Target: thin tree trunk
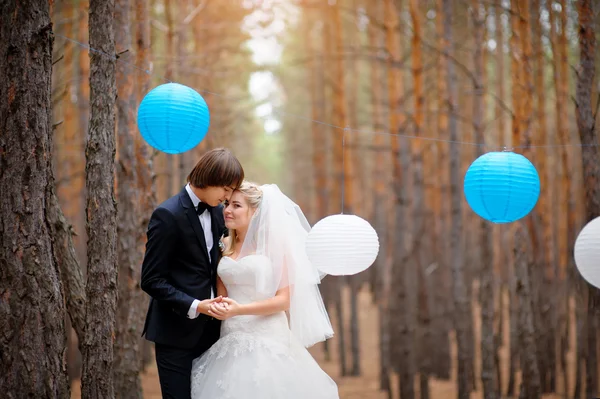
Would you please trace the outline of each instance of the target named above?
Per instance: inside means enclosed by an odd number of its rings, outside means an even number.
[[[332,186],[332,197],[331,201],[333,208],[337,211],[352,212],[352,187],[351,173],[349,169],[351,162],[344,162],[344,141],[347,136],[346,130],[335,129],[333,133],[332,147],[333,157],[333,167],[334,177],[331,182]],[[333,89],[333,108],[332,117],[336,126],[347,127],[347,112],[345,94],[344,67],[342,57],[338,57],[334,62],[332,79]],[[334,53],[341,53],[343,49],[343,42],[340,3],[329,4],[329,17],[333,48]],[[343,313],[342,288],[347,281],[346,277],[337,278],[339,292],[337,296],[338,300],[336,304],[338,311],[340,327],[338,331],[343,330],[344,322]],[[346,367],[346,340],[340,334],[340,360],[342,364],[342,375],[348,375],[349,371]],[[344,203],[343,209],[339,206]]]
[[[356,275],[354,276],[350,276],[349,280],[350,296],[350,340],[352,359],[352,366],[350,372],[350,376],[361,376],[360,357],[360,335],[358,315],[358,297],[360,289],[362,275]]]
[[[414,108],[414,136],[418,137],[410,142],[411,149],[413,178],[412,205],[413,235],[412,252],[415,257],[417,273],[412,273],[417,277],[414,281],[418,281],[418,288],[419,298],[418,305],[419,321],[417,327],[421,332],[417,335],[413,326],[409,332],[417,347],[420,388],[420,399],[429,399],[429,376],[431,372],[431,332],[427,285],[426,281],[427,277],[426,269],[430,266],[426,259],[426,251],[430,251],[426,236],[425,208],[423,160],[423,140],[419,139],[423,135],[425,94],[423,84],[423,68],[422,39],[423,31],[420,18],[420,12],[417,0],[409,0],[409,9],[413,28],[411,45],[412,75],[414,82],[415,103]]]
[[[516,231],[514,240],[515,244],[515,249],[514,253],[515,257],[516,291],[519,302],[519,344],[521,356],[521,363],[522,377],[521,388],[519,398],[524,399],[536,399],[541,397],[540,380],[535,348],[535,337],[531,291],[529,287],[531,286],[530,277],[530,271],[532,263],[528,255],[531,251],[527,231],[523,225],[519,224]]]
[[[344,282],[344,277],[337,277],[335,280],[335,284],[334,288],[335,292],[335,296],[334,300],[338,324],[338,332],[342,332],[345,331],[344,320],[343,299],[342,290]],[[340,375],[344,376],[348,375],[347,365],[346,348],[346,337],[344,333],[339,333],[338,336],[339,340],[338,349],[339,353],[340,371]]]
[[[550,40],[553,56],[553,77],[556,94],[556,128],[558,135],[559,152],[561,169],[559,197],[557,205],[559,215],[563,215],[562,220],[557,220],[557,225],[558,271],[561,277],[568,276],[563,282],[563,297],[565,301],[560,308],[561,312],[560,318],[564,335],[561,341],[565,343],[569,342],[569,303],[570,292],[575,291],[575,300],[576,346],[574,387],[574,397],[578,399],[581,395],[582,370],[581,365],[586,354],[582,330],[582,316],[586,314],[582,310],[585,306],[582,295],[577,295],[580,291],[576,286],[581,283],[580,278],[574,271],[574,266],[572,256],[575,237],[575,221],[576,215],[574,186],[570,178],[573,162],[572,155],[568,152],[573,141],[568,130],[568,115],[567,108],[569,80],[566,29],[567,22],[565,1],[561,1],[561,13],[558,22],[552,6],[553,2],[547,2],[550,27]],[[567,347],[563,344],[561,357],[566,358]],[[563,380],[568,381],[567,369],[563,367],[565,374]],[[559,204],[566,204],[561,209]]]
[[[536,312],[539,316],[540,323],[537,327],[546,326],[537,330],[540,335],[538,342],[538,357],[541,362],[540,372],[542,377],[542,392],[555,392],[557,363],[556,351],[557,323],[557,296],[553,294],[555,282],[554,268],[552,264],[552,246],[551,213],[553,197],[553,180],[555,172],[547,167],[548,155],[548,147],[536,152],[535,163],[540,173],[540,186],[546,188],[541,194],[538,202],[536,215],[539,216],[541,227],[540,241],[536,256],[540,265],[536,270],[535,275],[536,285],[539,286],[537,298],[539,302]],[[540,0],[533,0],[531,4],[532,19],[532,40],[534,55],[534,72],[536,104],[536,116],[537,128],[534,132],[534,140],[536,144],[541,145],[549,144],[545,109],[546,105],[545,80],[545,54],[542,44],[543,30],[540,16],[541,8]]]
[[[183,2],[168,0],[164,0],[164,13],[167,27],[166,46],[167,60],[165,74],[165,80],[172,81],[178,78],[177,68],[179,60],[176,59],[176,52],[177,42],[176,30],[174,23],[176,11]],[[165,165],[164,173],[166,185],[166,190],[163,194],[167,199],[176,192],[176,179],[178,175],[176,172],[178,168],[177,161],[178,154],[168,154],[161,152],[159,157],[164,159]]]
[[[374,206],[372,212],[373,224],[379,236],[380,242],[380,253],[375,264],[371,269],[373,274],[373,297],[378,304],[380,345],[379,349],[380,365],[379,376],[380,380],[379,385],[381,390],[386,391],[390,398],[392,394],[390,376],[391,369],[390,360],[389,293],[384,287],[389,286],[389,260],[387,256],[390,236],[386,216],[387,211],[384,205],[386,201],[386,164],[388,164],[389,142],[385,134],[374,134],[372,138],[373,145],[376,149],[373,161],[373,170]],[[381,69],[378,62],[371,62],[370,69],[372,120],[373,128],[377,133],[385,129],[382,106],[383,100]],[[369,23],[368,32],[370,48],[376,48],[383,47],[379,26],[375,23]],[[382,2],[369,2],[368,6],[369,14],[375,21],[379,21],[382,16]]]
[[[596,36],[595,36],[593,15],[595,15],[594,2],[590,0],[582,0],[578,2],[580,62],[577,74],[576,99],[576,117],[579,134],[581,139],[585,194],[585,220],[589,222],[600,215],[600,152],[598,148],[598,136],[595,130],[595,115],[592,110],[592,88],[594,84],[595,70]],[[597,337],[600,295],[596,287],[586,284],[588,295],[587,318],[586,384],[586,397],[594,397],[598,394]]]
[[[66,308],[69,315],[71,323],[77,335],[80,351],[83,350],[82,346],[85,329],[85,283],[81,265],[79,264],[72,238],[73,234],[72,227],[67,221],[61,210],[58,199],[53,189],[51,189],[49,197],[47,218],[53,241],[53,249],[60,272],[60,280],[64,287]]]
[[[86,334],[84,342],[82,382],[82,398],[114,398],[113,373],[113,339],[115,332],[115,324],[117,297],[116,238],[116,207],[114,195],[115,119],[116,86],[115,77],[115,44],[113,22],[114,0],[90,0],[89,27],[90,47],[100,52],[90,51],[90,120],[86,148],[86,167],[88,254],[88,268],[86,290]]]
[[[312,219],[316,221],[322,219],[327,214],[326,199],[326,149],[322,138],[323,130],[320,124],[315,123],[311,123],[312,153],[312,159],[314,175],[313,177],[315,190],[314,191],[316,203],[312,213]],[[318,53],[314,46],[315,41],[312,36],[313,24],[306,23],[304,29],[304,37],[306,49],[306,56],[311,60],[308,66],[308,72],[310,81],[309,92],[309,98],[311,106],[311,116],[313,120],[322,120],[322,111],[319,100],[322,95],[322,82],[319,78],[319,74],[322,68],[318,61]],[[307,18],[313,14],[308,13]]]
[[[396,198],[395,207],[395,226],[403,226],[394,231],[394,241],[392,258],[394,262],[391,273],[392,285],[394,289],[389,306],[390,311],[391,357],[391,363],[398,374],[401,399],[411,399],[415,398],[414,382],[415,364],[410,321],[414,319],[413,315],[414,309],[411,305],[410,301],[411,279],[405,279],[412,270],[411,260],[408,256],[411,244],[410,227],[406,216],[410,205],[408,191],[407,174],[410,163],[410,153],[408,149],[406,140],[402,140],[397,136],[392,136],[392,155],[394,194]],[[394,134],[401,134],[402,120],[401,96],[403,92],[402,74],[400,69],[393,64],[400,61],[401,47],[399,31],[399,22],[403,1],[386,0],[385,5],[386,46],[388,53],[388,67],[387,74],[389,105],[390,131]]]
[[[450,145],[450,182],[451,220],[450,239],[452,280],[453,284],[454,320],[457,341],[458,361],[458,399],[466,399],[470,397],[470,384],[469,377],[473,362],[469,355],[469,326],[471,322],[471,311],[464,267],[464,258],[462,250],[462,208],[461,203],[462,199],[460,158],[461,150],[459,145]],[[447,103],[449,115],[449,123],[448,128],[450,141],[458,141],[457,116],[457,88],[454,61],[446,56],[446,61],[448,97]],[[454,0],[443,0],[444,28],[444,53],[452,56],[454,47],[453,36],[453,16]]]
[[[337,130],[334,134],[333,150],[335,177],[333,184],[340,186],[343,182],[343,192],[339,196],[333,195],[333,201],[342,200],[344,205],[343,211],[349,213],[353,212],[353,205],[352,177],[353,175],[351,157],[345,160],[347,150],[344,146],[344,141],[351,144],[351,131],[344,130],[344,131]],[[348,127],[348,112],[346,104],[345,71],[342,57],[336,57],[334,72],[334,82],[335,87],[333,99],[334,105],[333,115],[334,125]],[[341,53],[344,47],[342,29],[340,3],[330,6],[333,33],[334,49],[334,53]]]
[[[497,369],[498,393],[502,396],[505,383],[502,378],[502,363],[500,360],[500,354],[501,348],[508,338],[504,334],[504,325],[509,322],[510,318],[504,319],[504,292],[508,282],[507,271],[508,267],[507,263],[511,258],[504,249],[505,245],[503,245],[505,229],[503,225],[495,225],[493,228],[494,240],[494,253],[500,282],[497,289],[499,308],[498,326],[495,339],[496,343],[495,347],[496,369]],[[497,82],[496,84],[498,101],[495,108],[495,117],[497,121],[498,134],[497,138],[499,147],[509,142],[506,138],[505,117],[505,111],[501,105],[505,100],[505,46],[504,25],[502,19],[504,12],[502,5],[497,2],[494,6],[496,37],[495,35],[496,45]],[[509,351],[508,361],[509,367],[509,379],[514,379],[514,375],[515,371],[513,367],[512,352]]]
[[[493,282],[494,278],[493,245],[491,223],[480,217],[478,236],[481,253],[479,275],[479,297],[481,316],[481,376],[484,398],[489,399],[494,399],[498,397],[495,365],[494,360],[495,349],[494,344],[494,303],[495,299]],[[481,0],[473,0],[472,5],[474,40],[475,49],[473,62],[474,68],[473,124],[475,143],[485,143],[485,139],[483,127],[483,121],[485,108],[484,89],[484,66],[483,52],[485,8]],[[483,155],[483,146],[477,146],[477,157]]]
[[[451,293],[450,286],[451,275],[450,270],[450,263],[447,255],[450,249],[448,239],[441,239],[439,245],[440,257],[439,271],[435,272],[437,289],[435,290],[437,310],[433,321],[435,325],[434,332],[436,336],[435,340],[438,356],[433,365],[435,374],[439,378],[450,379],[451,373],[451,360],[449,332],[452,328],[452,302],[447,299]],[[449,175],[447,167],[449,163],[449,146],[445,143],[440,143],[438,161],[439,168],[436,176],[439,182],[438,194],[439,198],[439,237],[447,237],[449,230],[449,217],[450,213],[449,194]],[[437,87],[437,136],[441,139],[448,139],[448,126],[447,97],[446,59],[442,54],[438,54],[436,73]],[[444,48],[444,25],[443,0],[437,0],[436,9],[436,28],[437,44],[440,49]]]
[[[146,230],[151,213],[156,204],[156,189],[153,158],[151,149],[139,134],[134,134],[136,160],[140,218],[138,227],[137,242],[139,253],[143,253],[146,239]],[[150,13],[148,0],[135,0],[136,38],[136,65],[149,73],[138,72],[134,75],[136,79],[137,104],[139,104],[150,87],[151,58],[150,49]],[[142,371],[152,360],[152,342],[142,339]],[[147,296],[142,296],[140,308],[146,309],[148,301]]]
[[[599,138],[595,128],[595,115],[592,109],[592,89],[594,84],[595,72],[596,40],[593,17],[596,11],[592,0],[580,0],[578,4],[579,26],[580,64],[577,73],[576,100],[576,119],[582,146],[582,155],[584,167],[584,179],[586,207],[586,222],[600,216],[600,161]]]
[[[118,237],[117,248],[119,271],[114,363],[115,394],[119,398],[142,398],[140,371],[142,364],[140,347],[142,342],[140,338],[143,325],[144,302],[140,284],[140,265],[142,261],[138,245],[139,211],[137,204],[139,200],[134,135],[136,130],[134,113],[135,107],[135,99],[133,83],[134,79],[133,71],[129,63],[123,62],[117,64],[117,126],[118,148],[117,179],[118,217],[117,233]],[[118,0],[115,9],[116,44],[119,52],[131,49],[131,39],[129,11],[131,7],[129,0]]]
[[[514,265],[515,281],[515,294],[518,301],[518,341],[522,379],[520,390],[520,398],[535,399],[541,396],[540,376],[539,363],[537,357],[534,312],[534,294],[531,276],[537,247],[536,230],[534,226],[534,215],[529,215],[515,226],[515,261]],[[530,129],[532,117],[532,77],[530,64],[531,58],[531,31],[529,15],[530,11],[529,0],[512,0],[511,7],[520,13],[511,15],[513,31],[511,39],[513,80],[513,107],[514,111],[512,128],[513,136],[513,145],[523,146],[523,156],[531,158],[530,143]]]
[[[4,1],[0,6],[0,132],[0,186],[2,190],[0,201],[0,373],[0,391],[5,398],[37,397],[44,398],[64,398],[70,396],[65,359],[66,348],[65,307],[56,256],[53,252],[51,232],[48,217],[54,186],[51,161],[52,137],[51,95],[52,57],[53,38],[48,1]]]
[[[336,125],[346,127],[343,133],[338,131],[335,135],[342,134],[342,167],[344,189],[343,194],[343,212],[358,214],[358,206],[354,190],[357,177],[356,171],[360,168],[356,162],[356,157],[353,147],[357,143],[356,134],[351,129],[351,114],[356,111],[348,106],[346,102],[347,92],[346,87],[344,59],[339,56],[336,62],[336,89],[334,93],[334,120]],[[352,356],[352,363],[348,375],[357,376],[361,375],[360,364],[360,354],[358,312],[357,298],[362,276],[350,276],[346,279],[350,290],[350,349]],[[334,14],[333,18],[334,24],[334,38],[336,53],[342,53],[344,48],[343,24],[341,18],[340,2],[333,7]],[[351,100],[355,95],[355,90],[349,94]]]

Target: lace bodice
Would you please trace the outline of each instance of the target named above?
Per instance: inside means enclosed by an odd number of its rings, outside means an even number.
[[[260,255],[249,255],[237,260],[224,256],[219,263],[218,274],[227,289],[227,296],[241,304],[246,304],[267,299],[268,297],[257,292],[256,285],[257,280],[270,277],[265,273],[272,273],[270,261],[267,257]],[[290,333],[287,318],[284,312],[282,312],[266,316],[237,316],[223,321],[221,329],[221,336],[234,332],[243,333],[253,333],[267,334],[271,336],[278,336],[282,339],[287,339]]]
[[[270,261],[267,257],[260,255],[249,255],[237,260],[227,257],[222,258],[218,268],[218,274],[227,289],[228,296],[241,304],[244,304],[260,300],[269,299],[266,297],[258,295],[256,288],[256,281],[265,277],[265,274],[272,273]]]

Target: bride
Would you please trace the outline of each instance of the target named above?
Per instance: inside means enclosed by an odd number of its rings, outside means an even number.
[[[306,257],[305,242],[310,226],[299,207],[280,191],[276,185],[258,185],[245,181],[232,195],[224,211],[225,221],[230,233],[218,269],[218,295],[224,297],[222,302],[211,305],[210,314],[223,322],[221,328],[221,338],[206,352],[192,363],[191,393],[192,399],[217,399],[221,398],[250,399],[339,399],[336,383],[318,366],[306,348],[333,336],[333,331],[317,286],[323,277]]]

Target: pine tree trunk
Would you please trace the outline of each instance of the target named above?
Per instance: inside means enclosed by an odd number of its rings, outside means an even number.
[[[518,297],[519,305],[518,317],[519,337],[518,336],[521,358],[522,380],[519,399],[537,399],[541,397],[540,380],[536,352],[535,337],[531,291],[530,273],[532,263],[527,253],[530,253],[529,242],[525,226],[518,224],[514,239],[515,252],[516,293]]]
[[[322,137],[324,131],[321,125],[311,122],[312,155],[314,190],[315,200],[315,204],[311,217],[316,222],[327,215],[326,198],[326,149]],[[314,24],[306,23],[304,29],[304,37],[306,49],[306,56],[311,60],[308,66],[308,71],[310,84],[309,89],[309,96],[311,107],[311,116],[313,120],[322,120],[323,117],[320,105],[320,99],[323,95],[323,83],[319,77],[322,65],[319,65],[318,51],[314,46],[315,41],[312,36],[312,31],[314,28]],[[311,15],[307,9],[307,16],[318,16],[317,12]]]
[[[347,358],[346,349],[346,339],[344,318],[343,297],[343,291],[344,277],[337,277],[335,280],[334,291],[335,289],[335,296],[334,300],[338,325],[337,329],[339,342],[338,343],[338,347],[340,367],[340,376],[348,376]]]
[[[499,314],[497,331],[495,338],[495,352],[498,387],[498,393],[502,396],[505,383],[502,377],[502,363],[500,360],[500,351],[506,339],[504,335],[504,325],[509,321],[504,318],[504,295],[505,289],[508,285],[507,272],[508,267],[507,262],[510,258],[506,253],[503,237],[505,230],[500,224],[493,227],[494,241],[494,252],[500,283],[497,290],[499,307],[498,314]],[[504,33],[504,29],[502,18],[504,11],[501,4],[495,3],[494,8],[495,19],[496,61],[497,68],[496,77],[496,86],[497,96],[499,100],[496,104],[495,111],[495,117],[497,121],[498,137],[497,145],[501,146],[506,145],[505,111],[501,105],[505,100],[505,59],[504,48],[505,44]],[[508,361],[509,365],[509,375],[514,375],[514,371],[511,367],[512,363],[512,353],[509,351]]]
[[[114,193],[115,145],[115,109],[116,93],[115,70],[115,43],[113,23],[114,0],[90,0],[89,27],[90,47],[97,51],[90,51],[90,118],[86,149],[87,228],[88,238],[88,266],[86,290],[86,334],[83,347],[82,398],[105,398],[109,399],[114,397],[113,373],[113,341],[115,333],[115,325],[117,293],[116,247],[117,243],[116,208]]]
[[[411,327],[409,333],[415,344],[416,370],[419,374],[420,386],[420,399],[429,399],[429,377],[431,373],[431,333],[429,297],[427,286],[427,275],[426,270],[430,264],[427,259],[427,251],[431,251],[431,244],[426,227],[426,222],[424,178],[424,141],[420,139],[423,134],[425,93],[424,88],[422,42],[423,29],[421,23],[419,6],[417,0],[409,0],[409,8],[413,29],[411,43],[412,76],[414,84],[414,136],[419,138],[410,140],[411,158],[411,166],[413,174],[412,206],[411,213],[413,222],[412,227],[412,253],[415,258],[416,273],[410,273],[417,276],[413,281],[417,282],[418,289],[414,298],[409,299],[417,304],[418,316],[416,326],[412,323],[408,323]]]
[[[582,146],[582,155],[584,167],[584,180],[586,207],[586,222],[600,216],[600,150],[598,146],[599,137],[595,129],[595,116],[592,109],[592,91],[595,81],[596,36],[595,36],[593,15],[595,15],[594,2],[590,0],[580,0],[578,4],[579,25],[580,63],[577,75],[576,100],[576,118]]]
[[[453,286],[454,316],[454,323],[457,340],[458,362],[458,399],[469,399],[471,383],[470,378],[473,360],[469,355],[469,327],[471,323],[471,311],[464,267],[464,258],[462,250],[462,195],[461,184],[462,178],[460,162],[461,149],[459,145],[450,145],[450,197],[451,204],[450,253]],[[449,123],[448,128],[450,141],[458,141],[457,112],[457,88],[454,61],[446,56],[446,61],[448,97],[447,103],[449,116]],[[453,37],[453,16],[454,0],[443,0],[444,30],[444,54],[452,55],[454,46]]]
[[[540,173],[540,185],[546,188],[541,194],[536,208],[540,221],[541,235],[538,250],[536,254],[540,267],[536,268],[535,275],[536,286],[539,286],[537,298],[539,302],[536,312],[539,316],[540,322],[543,327],[538,330],[540,337],[538,344],[539,351],[538,356],[544,366],[540,368],[543,392],[556,392],[556,365],[558,359],[556,355],[557,339],[557,313],[559,302],[553,292],[556,278],[551,254],[553,249],[552,239],[551,218],[552,201],[554,200],[554,181],[555,171],[547,167],[549,159],[549,147],[536,152],[535,163]],[[534,131],[534,140],[536,144],[541,145],[551,144],[548,138],[546,118],[545,61],[545,56],[542,44],[543,30],[540,16],[541,10],[540,0],[533,0],[531,4],[532,24],[532,39],[534,58],[534,82],[536,101],[536,119],[537,127]]]
[[[390,260],[387,255],[389,252],[390,232],[387,226],[387,213],[386,206],[382,206],[386,201],[386,179],[389,162],[389,142],[386,135],[380,134],[373,134],[372,143],[375,149],[372,172],[374,204],[372,211],[373,225],[378,233],[380,244],[380,251],[375,264],[371,267],[372,277],[372,289],[374,300],[378,305],[379,327],[379,389],[386,392],[389,398],[392,394],[390,376],[391,370],[390,360],[389,293],[389,268]],[[377,133],[385,129],[383,114],[383,76],[378,61],[370,63],[371,103],[373,128]],[[383,46],[379,26],[375,23],[369,23],[368,32],[369,44],[370,48],[378,48]],[[382,18],[382,4],[378,2],[369,2],[368,7],[368,13],[377,21]]]
[[[50,222],[48,214],[54,186],[52,167],[52,135],[51,102],[52,52],[53,42],[49,5],[47,1],[9,1],[0,4],[0,132],[0,237],[0,376],[0,391],[5,398],[64,398],[70,396],[65,360],[66,346],[65,317],[66,313],[56,257],[53,252]]]
[[[350,294],[350,346],[352,357],[352,365],[350,371],[351,376],[361,376],[360,345],[360,335],[358,315],[358,298],[362,275],[356,275],[354,276],[350,276],[349,280]]]
[[[592,88],[594,84],[595,70],[596,37],[594,30],[594,2],[590,0],[582,0],[578,2],[580,61],[577,77],[576,98],[576,118],[582,146],[582,157],[584,177],[585,197],[585,220],[588,222],[600,216],[600,152],[598,148],[598,136],[595,130],[595,116],[592,110]],[[586,397],[595,397],[598,393],[597,339],[600,298],[600,293],[598,289],[586,283],[588,296],[587,317],[586,390]]]
[[[413,399],[415,395],[414,385],[415,363],[413,345],[414,336],[412,329],[416,320],[414,316],[415,303],[411,303],[413,296],[411,290],[416,290],[413,283],[416,279],[408,277],[413,273],[414,266],[413,261],[409,256],[409,248],[412,244],[410,235],[411,227],[407,217],[410,207],[408,170],[410,165],[410,154],[408,141],[397,136],[392,136],[393,187],[396,200],[394,205],[395,223],[396,228],[393,234],[393,266],[391,272],[391,284],[394,288],[389,304],[391,345],[391,364],[398,374],[401,399]],[[402,132],[403,115],[401,102],[403,90],[402,71],[396,64],[401,61],[401,33],[398,32],[402,6],[402,0],[387,0],[385,4],[386,47],[388,52],[388,66],[387,75],[389,103],[390,132],[397,134]]]
[[[140,371],[142,365],[140,348],[142,344],[141,331],[143,326],[144,300],[140,286],[140,265],[142,261],[138,243],[139,233],[139,196],[134,135],[136,131],[134,111],[136,107],[133,83],[134,74],[130,63],[120,61],[117,65],[117,126],[118,148],[117,179],[118,218],[117,232],[118,238],[117,247],[119,275],[118,280],[118,295],[114,360],[115,395],[121,398],[142,398]],[[129,50],[132,46],[129,13],[131,8],[129,0],[118,0],[115,6],[116,45],[119,52]]]
[[[535,260],[538,243],[535,225],[535,212],[525,218],[513,227],[515,234],[515,260],[514,264],[515,284],[515,293],[518,304],[518,343],[522,378],[520,390],[520,398],[537,398],[541,396],[540,374],[537,345],[535,310],[535,292],[531,274],[534,267],[538,269]],[[513,0],[510,7],[514,10],[519,10],[518,14],[511,14],[512,31],[511,44],[512,51],[513,91],[513,108],[512,139],[513,145],[523,147],[522,154],[531,160],[532,152],[530,148],[531,142],[532,98],[533,89],[531,67],[531,42],[530,9],[529,0]]]
[[[451,359],[449,334],[452,328],[452,301],[447,300],[451,293],[450,287],[450,263],[448,259],[448,254],[450,249],[448,237],[450,208],[449,203],[449,175],[447,167],[449,163],[449,146],[445,143],[440,143],[437,163],[440,167],[435,173],[439,183],[438,193],[439,199],[439,235],[444,238],[439,241],[440,256],[438,269],[435,273],[435,315],[433,319],[437,355],[433,365],[435,374],[438,378],[451,379]],[[443,54],[438,54],[436,66],[437,94],[437,136],[444,141],[448,136],[448,121],[449,115],[446,111],[448,92],[447,94],[446,59]],[[436,0],[436,28],[437,44],[440,49],[444,47],[444,25],[443,0]]]
[[[478,236],[481,253],[479,275],[479,297],[481,316],[481,375],[484,397],[488,399],[494,399],[498,397],[495,365],[494,358],[495,351],[494,338],[494,271],[492,231],[490,223],[480,217]],[[486,14],[485,7],[480,0],[473,0],[472,5],[474,40],[475,49],[473,62],[474,68],[473,124],[475,143],[485,143],[483,124],[485,105],[483,76],[484,72],[483,45],[484,37],[483,33]],[[477,157],[483,155],[483,146],[477,146]]]
[[[156,204],[156,189],[153,158],[151,149],[139,134],[134,134],[137,174],[139,210],[141,217],[138,221],[137,242],[139,254],[144,252],[146,239],[146,231],[151,213]],[[151,55],[150,50],[150,24],[148,0],[135,0],[136,40],[136,65],[149,73],[135,72],[137,103],[138,105],[150,88]],[[152,360],[152,342],[142,339],[142,371]],[[146,309],[149,298],[142,295],[140,308]]]
[[[556,163],[561,165],[557,206],[558,210],[555,214],[563,217],[557,217],[557,231],[558,267],[561,277],[568,276],[563,282],[563,297],[566,301],[560,308],[560,317],[563,334],[560,342],[569,343],[569,309],[568,302],[572,291],[575,295],[576,349],[574,379],[574,397],[580,398],[582,388],[582,369],[581,365],[586,356],[586,344],[582,333],[585,316],[583,296],[578,286],[582,283],[580,276],[576,273],[572,256],[575,239],[575,219],[577,214],[575,206],[575,200],[576,196],[570,173],[573,168],[573,141],[568,128],[568,115],[567,106],[569,81],[566,26],[567,22],[566,9],[566,2],[562,0],[560,17],[557,22],[554,10],[552,6],[553,2],[547,2],[550,27],[550,40],[553,57],[552,67],[556,97],[555,106],[556,128],[558,135],[559,152],[560,160]],[[566,359],[567,345],[562,345],[561,358]],[[563,379],[568,380],[567,364],[565,360],[563,369],[565,373]]]
[[[174,24],[176,11],[182,2],[171,0],[164,0],[164,14],[167,27],[166,44],[166,51],[168,59],[166,64],[165,79],[171,81],[176,80],[178,76],[177,70],[178,62],[176,59],[176,34]],[[164,159],[165,165],[164,173],[165,179],[165,191],[161,194],[168,198],[175,193],[177,174],[177,159],[178,155],[160,152],[158,157]]]

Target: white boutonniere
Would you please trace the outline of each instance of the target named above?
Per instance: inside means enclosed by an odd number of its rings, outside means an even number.
[[[221,253],[223,253],[225,249],[225,245],[221,238],[218,243],[218,246]]]

